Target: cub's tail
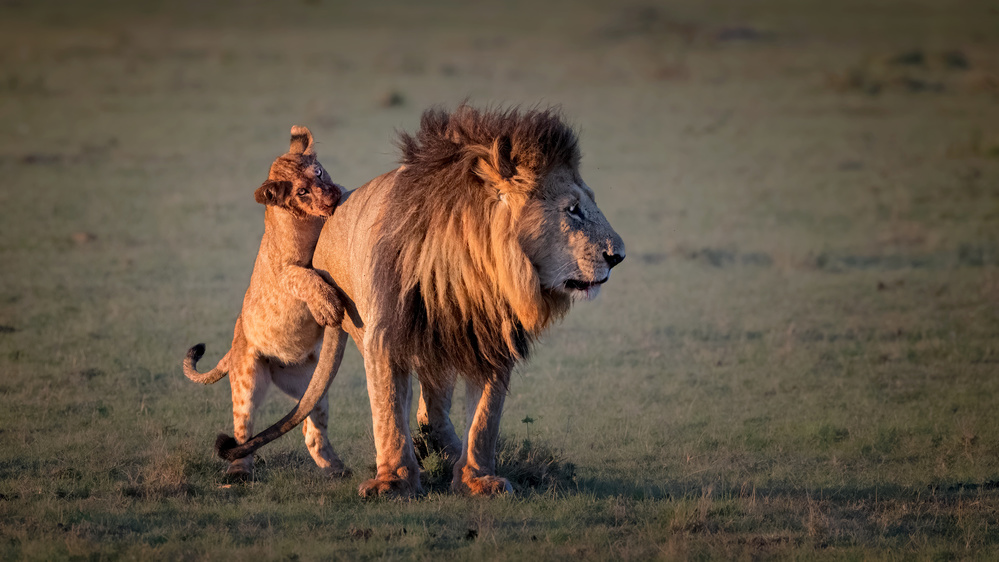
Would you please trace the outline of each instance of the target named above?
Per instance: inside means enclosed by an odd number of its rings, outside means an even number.
[[[228,374],[229,370],[229,363],[231,348],[215,368],[205,373],[201,373],[196,370],[196,364],[203,357],[205,350],[205,345],[200,343],[190,348],[183,363],[184,374],[192,381],[207,385],[215,383]]]

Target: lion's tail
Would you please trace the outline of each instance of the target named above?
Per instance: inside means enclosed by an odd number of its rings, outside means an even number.
[[[205,373],[201,373],[196,370],[196,364],[203,357],[205,350],[205,346],[202,342],[190,348],[183,363],[184,374],[192,381],[207,385],[215,383],[228,374],[230,366],[230,356],[232,349],[219,361],[215,368]]]
[[[308,387],[295,409],[278,422],[242,444],[238,444],[234,438],[224,434],[219,434],[215,444],[216,451],[221,458],[231,461],[248,456],[261,447],[286,433],[302,422],[313,410],[318,403],[326,394],[330,384],[338,371],[346,345],[346,333],[338,326],[325,327],[323,342],[318,362]]]

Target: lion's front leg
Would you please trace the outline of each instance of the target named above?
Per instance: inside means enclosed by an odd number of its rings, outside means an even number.
[[[400,496],[411,496],[421,492],[419,471],[409,427],[411,393],[410,376],[408,366],[393,365],[385,351],[370,349],[370,331],[365,343],[365,365],[368,393],[372,411],[376,453],[377,475],[360,485],[359,494],[364,497],[377,495]]]
[[[466,400],[467,429],[462,456],[455,466],[452,484],[453,489],[473,495],[491,496],[506,492],[512,494],[512,487],[506,479],[496,476],[495,472],[496,458],[496,450],[500,422],[506,391],[505,385],[496,379],[481,387],[471,382],[467,383]]]

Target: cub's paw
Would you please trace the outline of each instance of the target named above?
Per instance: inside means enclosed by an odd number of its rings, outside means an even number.
[[[342,322],[344,314],[344,308],[336,292],[333,288],[326,286],[322,291],[320,298],[310,300],[307,304],[317,323],[324,326],[339,326]]]
[[[419,490],[414,488],[407,479],[395,477],[389,478],[376,478],[370,479],[362,483],[359,487],[359,495],[365,498],[378,497],[401,498],[408,498],[414,496]]]
[[[457,491],[463,492],[473,496],[478,496],[491,497],[506,493],[512,494],[513,490],[511,485],[507,479],[495,476],[483,476],[467,478],[453,484],[453,488]]]
[[[235,482],[247,482],[253,479],[253,465],[250,463],[242,462],[246,459],[239,459],[239,460],[232,462],[228,467],[225,474],[227,480]]]

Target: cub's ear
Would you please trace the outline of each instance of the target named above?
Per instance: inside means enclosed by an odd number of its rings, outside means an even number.
[[[290,153],[295,154],[311,155],[315,154],[313,148],[313,137],[311,132],[307,127],[295,125],[291,129]]]
[[[274,206],[283,204],[286,200],[292,186],[292,182],[272,180],[265,181],[256,191],[254,195],[255,201],[261,204]]]

